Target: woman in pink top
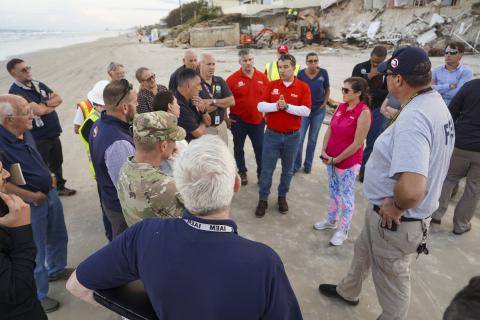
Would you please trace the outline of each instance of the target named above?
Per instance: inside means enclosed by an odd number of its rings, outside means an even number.
[[[333,229],[337,228],[337,223],[341,210],[343,214],[341,219],[340,228],[330,239],[330,244],[337,246],[342,244],[346,240],[354,208],[355,194],[355,179],[361,167],[364,143],[371,125],[371,114],[369,108],[368,84],[363,78],[353,77],[345,80],[342,89],[343,101],[337,108],[331,119],[330,125],[324,137],[321,159],[327,166],[329,181],[330,200],[327,218],[313,225],[316,230]]]

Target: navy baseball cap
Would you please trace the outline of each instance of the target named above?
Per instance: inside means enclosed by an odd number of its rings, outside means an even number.
[[[387,73],[387,72],[400,75],[407,75],[424,74],[424,72],[414,72],[415,67],[419,64],[425,62],[430,62],[427,53],[422,49],[418,47],[406,46],[398,48],[394,51],[391,58],[378,65],[377,70],[381,73]]]

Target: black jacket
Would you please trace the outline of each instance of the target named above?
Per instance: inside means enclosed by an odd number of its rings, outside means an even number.
[[[35,259],[36,251],[32,233],[31,225],[12,228],[8,228],[0,227],[0,318],[7,320],[48,320],[37,298],[37,292],[34,277]]]

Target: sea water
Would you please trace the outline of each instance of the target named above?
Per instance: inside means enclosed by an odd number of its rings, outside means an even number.
[[[101,38],[119,36],[119,31],[88,32],[49,31],[33,30],[12,30],[0,29],[0,60],[2,60],[23,54],[49,48],[58,48],[81,43],[91,42]]]

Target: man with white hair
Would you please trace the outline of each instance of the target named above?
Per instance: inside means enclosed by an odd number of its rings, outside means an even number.
[[[107,72],[110,77],[112,81],[124,79],[125,77],[125,68],[123,64],[116,62],[112,62],[108,65],[107,70]]]
[[[47,296],[49,289],[49,282],[68,279],[73,269],[66,268],[68,235],[64,219],[64,214],[62,205],[52,179],[53,176],[36,147],[34,139],[30,131],[32,129],[33,111],[32,106],[22,97],[14,95],[0,95],[0,150],[2,150],[2,162],[5,169],[10,171],[13,164],[20,164],[26,183],[20,186],[15,185],[9,181],[5,186],[5,191],[9,194],[15,194],[31,206],[31,222],[36,251],[34,275],[36,284],[37,297],[46,313],[53,312],[59,308],[59,302]]]
[[[207,108],[211,121],[210,126],[206,128],[206,134],[219,135],[228,146],[228,134],[227,125],[225,121],[228,120],[227,115],[227,109],[235,103],[234,98],[225,80],[221,77],[214,75],[215,71],[216,61],[213,55],[209,53],[203,53],[200,60],[199,69],[201,80],[201,90],[199,94]]]
[[[181,219],[146,219],[129,228],[114,241],[82,262],[67,283],[67,289],[74,295],[93,304],[93,289],[120,287],[138,278],[142,281],[157,316],[162,319],[188,319],[231,320],[258,319],[293,320],[302,319],[300,308],[287,277],[280,257],[270,248],[263,244],[248,240],[238,235],[236,223],[230,219],[230,206],[234,192],[240,191],[240,182],[233,157],[224,143],[217,136],[207,135],[191,142],[175,163],[174,175],[177,188],[184,201],[186,209]]]

